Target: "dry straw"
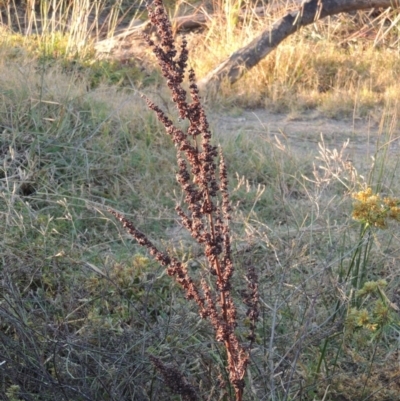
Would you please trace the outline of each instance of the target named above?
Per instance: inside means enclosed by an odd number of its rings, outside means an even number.
[[[156,113],[176,147],[178,168],[177,179],[185,195],[184,206],[175,206],[183,225],[204,250],[207,261],[209,275],[215,277],[215,283],[211,284],[203,278],[200,282],[196,282],[191,278],[185,265],[174,257],[160,250],[142,233],[135,228],[134,224],[119,213],[109,210],[123,225],[126,230],[157,260],[185,291],[186,299],[196,301],[201,317],[208,320],[214,328],[216,340],[225,346],[227,358],[227,367],[230,382],[234,388],[236,401],[241,401],[243,397],[244,377],[249,360],[249,348],[254,339],[255,323],[258,317],[258,296],[257,275],[253,268],[247,270],[248,289],[243,300],[248,307],[247,316],[251,323],[248,338],[250,344],[247,348],[240,342],[235,331],[237,324],[237,311],[232,298],[231,289],[231,280],[234,269],[232,261],[231,242],[229,223],[231,210],[228,191],[227,171],[224,159],[217,147],[211,144],[211,134],[205,112],[200,99],[194,71],[190,68],[189,75],[191,102],[187,101],[187,94],[182,85],[188,58],[187,41],[183,39],[178,53],[176,48],[171,25],[163,6],[162,0],[155,0],[148,9],[151,22],[157,29],[160,40],[159,45],[146,36],[147,42],[156,56],[178,111],[180,119],[189,121],[189,126],[186,132],[176,127],[161,109],[147,98],[147,105]],[[173,382],[172,390],[185,389],[184,399],[194,400],[198,398],[182,379],[182,383]],[[154,357],[152,361],[161,372],[166,371]],[[175,379],[179,381],[179,375],[175,375]],[[166,380],[167,385],[172,380]]]

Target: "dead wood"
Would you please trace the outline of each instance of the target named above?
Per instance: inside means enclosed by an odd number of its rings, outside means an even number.
[[[99,58],[110,57],[121,59],[126,59],[137,53],[144,46],[143,35],[155,33],[155,27],[148,21],[137,24],[137,20],[136,23],[124,29],[119,33],[110,38],[98,41],[95,45],[95,49],[96,53]],[[188,31],[205,27],[209,19],[204,13],[197,13],[190,15],[177,17],[171,20],[174,32]]]
[[[98,41],[95,45],[97,56],[101,58],[110,56],[116,58],[127,58],[131,55],[137,53],[137,49],[143,47],[143,34],[151,34],[155,33],[155,28],[148,21],[141,23],[137,20],[127,27],[125,27],[121,30],[117,29],[118,33],[112,37]],[[171,19],[171,23],[175,34],[179,32],[186,32],[206,28],[208,23],[219,15],[216,13],[207,13],[204,9],[199,9],[198,11],[189,15],[179,16]],[[251,10],[252,14],[261,18],[272,14],[276,12],[278,7],[269,5],[265,7],[257,7]],[[242,9],[237,19],[242,20],[246,17],[246,11]],[[301,0],[293,0],[295,4],[301,2]]]
[[[306,0],[297,11],[290,12],[278,21],[270,28],[265,30],[257,37],[246,46],[233,53],[228,59],[223,62],[198,83],[202,89],[208,89],[217,90],[221,82],[225,80],[233,84],[249,70],[256,65],[281,43],[286,38],[296,32],[302,27],[310,24],[320,19],[337,14],[361,10],[377,8],[398,8],[400,5],[400,0]]]

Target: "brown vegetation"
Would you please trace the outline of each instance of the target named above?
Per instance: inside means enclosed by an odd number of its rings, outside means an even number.
[[[172,276],[185,291],[186,299],[196,301],[201,318],[208,320],[213,327],[217,341],[224,344],[227,355],[227,366],[230,382],[234,388],[237,401],[241,401],[243,396],[244,378],[249,360],[248,350],[243,347],[235,332],[237,324],[237,312],[231,294],[231,281],[233,269],[229,224],[231,207],[229,198],[226,166],[222,154],[220,154],[219,179],[217,170],[216,159],[218,155],[217,147],[211,144],[211,134],[205,111],[201,104],[193,70],[189,71],[191,103],[187,102],[187,95],[182,86],[188,57],[185,39],[182,43],[179,55],[176,49],[171,24],[167,16],[161,0],[155,0],[149,11],[150,20],[157,29],[161,44],[156,44],[147,36],[147,42],[153,49],[172,95],[172,99],[178,110],[180,119],[190,121],[186,133],[176,127],[161,109],[147,98],[147,103],[150,109],[154,111],[174,143],[178,154],[178,170],[177,179],[185,195],[186,211],[179,204],[176,209],[182,224],[203,249],[207,260],[207,269],[210,277],[215,276],[216,280],[213,289],[204,277],[199,284],[193,281],[183,263],[165,253],[158,250],[143,233],[139,232],[129,220],[117,212],[112,212],[121,222],[126,230],[136,239],[139,244],[147,248],[152,256],[165,267],[168,275]],[[258,315],[257,275],[253,272],[248,276],[251,292],[246,299],[250,307],[247,314],[251,321],[251,331],[249,338],[254,342],[254,330]],[[166,381],[173,388],[185,388],[184,384],[176,385]],[[187,399],[194,400],[194,396],[187,395]],[[156,366],[163,368],[158,362]]]

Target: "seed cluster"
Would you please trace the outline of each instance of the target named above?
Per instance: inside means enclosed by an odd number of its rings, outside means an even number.
[[[167,386],[176,394],[181,395],[183,400],[192,401],[196,401],[199,399],[196,393],[195,387],[191,385],[179,371],[179,370],[172,366],[166,366],[160,359],[150,355],[150,359],[153,364],[162,375]]]
[[[226,164],[221,152],[217,147],[211,144],[211,134],[205,112],[201,103],[194,71],[190,68],[188,76],[191,101],[187,101],[187,91],[182,87],[188,58],[187,42],[183,38],[179,53],[176,48],[171,25],[161,0],[155,0],[148,8],[150,20],[156,28],[160,41],[157,45],[149,36],[145,36],[147,43],[153,50],[172,95],[172,99],[177,108],[180,119],[186,119],[190,125],[185,132],[176,126],[160,108],[146,97],[147,106],[153,110],[171,138],[176,148],[178,169],[176,177],[184,193],[184,204],[175,207],[182,224],[196,241],[203,247],[210,275],[215,276],[215,285],[211,285],[203,278],[200,283],[195,283],[189,275],[185,265],[173,257],[161,251],[142,233],[135,228],[133,223],[117,212],[110,210],[139,244],[147,248],[149,252],[183,288],[187,299],[193,299],[198,305],[200,316],[209,320],[215,331],[216,340],[224,344],[227,354],[228,369],[230,381],[234,388],[237,401],[242,401],[244,377],[249,360],[248,349],[241,345],[235,332],[237,325],[237,312],[231,296],[231,280],[234,269],[232,261],[231,242],[229,226],[231,208],[228,191],[228,184]],[[252,343],[254,339],[255,323],[258,317],[258,298],[257,275],[252,267],[247,274],[249,290],[243,300],[248,307],[247,317],[252,321],[249,338]],[[180,386],[169,377],[166,382],[176,389],[185,387],[181,382]],[[165,373],[166,369],[153,357],[153,362],[160,371]],[[218,166],[216,161],[219,156]]]

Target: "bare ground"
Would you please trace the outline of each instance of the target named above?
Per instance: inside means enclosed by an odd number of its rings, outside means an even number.
[[[378,118],[373,117],[362,119],[344,119],[340,120],[328,118],[317,112],[312,112],[295,116],[291,115],[271,113],[263,109],[239,111],[236,115],[222,114],[208,114],[214,130],[223,135],[236,135],[240,133],[246,135],[259,135],[268,140],[274,141],[278,140],[293,151],[312,156],[318,153],[318,144],[321,140],[321,134],[326,145],[330,149],[340,149],[345,141],[350,140],[346,150],[346,156],[358,164],[370,163],[377,150],[388,141],[388,132],[390,132],[389,154],[394,155],[400,151],[400,123],[390,126],[391,115],[386,119],[387,123],[382,125]]]

